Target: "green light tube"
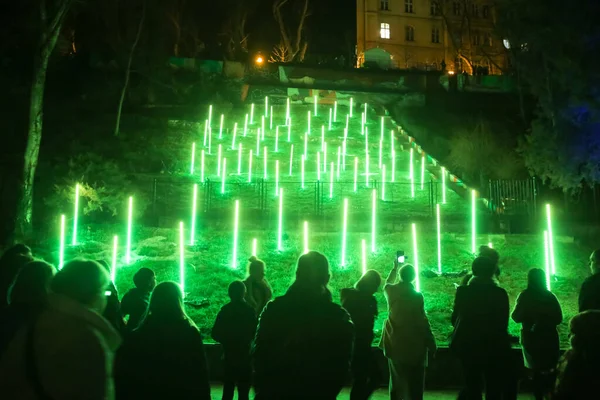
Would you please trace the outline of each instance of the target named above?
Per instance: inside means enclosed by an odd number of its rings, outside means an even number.
[[[261,133],[262,135],[261,140],[265,141],[264,140],[265,124],[265,116],[263,115],[261,115]]]
[[[348,199],[344,197],[343,210],[343,217],[342,240],[342,247],[341,262],[341,266],[344,267],[346,266],[346,256],[347,238],[348,216]]]
[[[309,230],[308,221],[304,221],[303,224],[303,254],[307,254],[309,251]]]
[[[190,234],[190,246],[193,246],[195,242],[196,218],[197,220],[197,205],[198,185],[194,183],[193,188],[192,211],[191,222],[190,227],[191,225]]]
[[[346,143],[347,143],[345,139],[342,143],[342,170],[345,171],[346,169],[346,147],[347,147]]]
[[[321,156],[320,158],[321,153],[319,152],[317,152],[317,181],[320,181],[321,179]]]
[[[257,256],[257,240],[258,239],[254,238],[252,240],[252,246],[251,255],[255,257]]]
[[[237,269],[237,255],[238,239],[239,221],[240,207],[239,200],[235,200],[234,217],[234,226],[233,239],[232,262],[232,269]]]
[[[410,158],[409,173],[411,184],[411,198],[415,198],[415,186],[414,161],[413,150],[414,150],[411,146],[410,153]]]
[[[368,113],[367,109],[367,105],[368,106],[366,102],[365,101],[364,108],[365,121],[366,123],[366,118]]]
[[[338,145],[337,158],[337,164],[336,177],[339,182],[340,177],[340,173],[341,157],[341,149]]]
[[[191,158],[190,175],[192,175],[194,174],[195,160],[195,156],[196,144],[197,143],[193,142],[192,147]]]
[[[363,135],[364,137],[365,130],[364,113],[361,113],[361,135]]]
[[[66,216],[63,214],[60,219],[60,225],[59,248],[59,258],[58,269],[61,270],[64,264],[65,244]]]
[[[237,127],[237,123],[238,122],[234,123],[233,135],[232,142],[232,149],[234,150],[236,149],[236,145]]]
[[[549,236],[549,232],[546,230],[544,230],[544,249],[545,263],[545,267],[546,285],[548,290],[551,290],[551,266],[550,255]]]
[[[333,198],[333,194],[334,176],[334,164],[335,163],[331,162],[330,171],[330,182],[329,193],[329,197],[330,199]]]
[[[392,156],[391,154],[392,160],[392,165],[391,178],[391,182],[395,182],[396,161],[396,155],[395,150],[392,149]]]
[[[201,182],[205,183],[205,151],[203,150],[201,150]]]
[[[471,250],[472,254],[476,254],[476,194],[475,190],[471,190],[471,219],[472,217],[471,226],[472,231]]]
[[[380,140],[379,145],[379,157],[378,166],[380,170],[382,168],[383,154],[383,141]]]
[[[314,114],[315,116],[319,115],[317,113],[318,100],[318,96],[315,95],[314,98]]]
[[[362,275],[366,275],[365,274],[367,270],[367,265],[366,258],[367,260],[366,249],[366,241],[365,239],[361,239],[361,263]]]
[[[111,280],[114,285],[116,281],[117,260],[118,248],[118,237],[116,234],[113,238],[112,260],[111,261]]]
[[[271,106],[270,111],[269,118],[269,122],[270,130],[274,129],[273,128],[273,106]]]
[[[546,210],[547,224],[548,236],[550,263],[551,270],[552,276],[555,276],[556,274],[555,256],[554,251],[552,222],[551,213],[551,208],[550,204],[546,204]]]
[[[365,140],[365,153],[367,154],[369,153],[368,148],[369,148],[368,131],[368,127],[365,127],[365,134],[364,132]]]
[[[349,115],[351,119],[353,115],[353,99],[351,96],[350,100]]]
[[[222,171],[221,190],[221,194],[224,194],[225,192],[226,174],[226,165],[227,159],[225,158],[223,158],[222,163]]]
[[[370,155],[366,154],[365,161],[365,180],[366,186],[368,189],[369,185],[369,156]]]
[[[332,119],[333,111],[330,107],[329,112],[329,117],[328,130],[331,131],[332,129]]]
[[[253,151],[252,148],[249,152],[249,159],[248,176],[248,183],[251,183],[252,171],[252,165]]]
[[[324,147],[325,139],[325,129],[324,125],[322,125],[321,130],[321,151],[323,152],[325,151]]]
[[[253,125],[254,123],[254,103],[251,104],[250,119],[250,125]]]
[[[357,186],[358,168],[358,157],[355,157],[354,162],[354,183],[353,190],[355,194],[357,191]]]
[[[441,240],[441,212],[440,205],[438,202],[436,205],[436,215],[437,237],[437,252],[438,270],[438,274],[442,275],[442,263]]]
[[[371,252],[375,254],[376,245],[375,247],[376,239],[376,209],[377,197],[377,193],[376,189],[373,189],[372,194],[372,208],[371,229]]]
[[[304,143],[304,158],[307,159],[308,141],[308,133],[305,132]]]
[[[131,264],[131,256],[132,234],[132,227],[133,205],[133,198],[131,195],[128,200],[128,206],[127,227],[126,250],[126,264]]]
[[[337,101],[334,101],[333,119],[334,122],[337,122]]]
[[[292,144],[291,144],[290,150],[290,154],[289,171],[289,176],[292,176],[293,160],[294,149],[294,145]]]
[[[276,127],[275,144],[275,152],[278,153],[279,151],[278,147],[279,137],[279,126]]]
[[[395,151],[395,145],[394,130],[391,130],[390,133],[390,151],[392,157]]]
[[[488,247],[491,249],[493,249],[493,245],[492,242],[488,242]]]
[[[382,115],[381,119],[380,128],[380,142],[383,142],[384,138],[384,128],[385,124],[384,122],[384,118]]]
[[[185,263],[184,240],[184,226],[182,220],[179,223],[179,274],[180,286],[182,293],[182,297],[185,298]]]
[[[305,187],[305,158],[303,154],[301,157],[301,188],[304,189]]]
[[[324,157],[323,158],[323,169],[324,173],[327,173],[327,142],[324,142],[324,148],[323,153]]]
[[[220,144],[218,145],[217,168],[217,176],[219,177],[221,176],[221,172],[222,154],[222,145]]]
[[[77,183],[75,187],[74,209],[73,235],[72,236],[72,244],[74,247],[77,243],[77,231],[78,225],[79,203],[79,199],[80,185]]]
[[[279,190],[279,160],[276,160],[275,165],[276,172],[275,173],[276,192],[276,197]]]
[[[260,127],[257,131],[256,152],[256,156],[259,157],[260,157],[260,138],[261,136],[260,131]]]
[[[343,141],[346,141],[348,137],[348,130],[349,129],[345,128],[343,134]]]
[[[290,117],[290,100],[288,96],[286,99],[286,115],[285,113],[286,125],[290,124],[289,123]]]
[[[248,120],[249,117],[248,114],[245,114],[244,129],[243,133],[243,137],[245,137],[247,136]]]
[[[268,168],[267,161],[267,146],[264,146],[263,151],[263,179],[266,180],[267,180],[267,166]]]
[[[425,156],[422,156],[421,161],[421,190],[424,190],[425,176]]]
[[[223,126],[224,122],[224,114],[221,114],[220,118],[219,133],[219,139],[222,139]]]
[[[265,108],[264,115],[265,117],[268,116],[269,107],[268,102],[268,96],[265,96]]]
[[[441,176],[442,174],[442,204],[446,204],[446,171],[445,167],[440,168],[442,169]]]
[[[382,181],[381,200],[384,201],[385,201],[385,192],[386,174],[386,164],[382,165]]]
[[[349,121],[350,117],[347,113],[346,115],[346,121],[345,130],[347,131],[349,128]]]
[[[279,188],[279,200],[278,221],[278,231],[277,244],[277,248],[278,252],[283,250],[282,242],[283,230],[282,232],[283,214],[283,188]]]
[[[208,153],[211,154],[212,146],[212,130],[209,126],[208,131]]]
[[[310,136],[311,128],[311,111],[308,111],[307,114],[307,132]]]
[[[287,127],[288,127],[287,142],[289,143],[291,140],[291,119],[289,119]]]
[[[211,104],[209,107],[208,124],[208,128],[210,129],[212,125],[211,126],[212,120],[212,113],[213,107]]]
[[[205,120],[204,128],[203,141],[203,147],[206,147],[207,145],[208,126],[208,120]]]
[[[417,235],[416,224],[412,223],[411,227],[412,227],[413,250],[413,266],[415,270],[416,275],[415,286],[416,291],[420,292],[420,280],[418,250],[417,239]]]
[[[242,143],[240,143],[238,147],[238,159],[237,174],[240,175],[241,175],[242,157]]]

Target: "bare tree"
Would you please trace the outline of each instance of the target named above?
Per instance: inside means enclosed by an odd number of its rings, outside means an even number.
[[[303,36],[304,25],[307,17],[311,15],[308,9],[309,4],[309,0],[302,0],[302,6],[298,16],[297,26],[295,30],[295,35],[289,34],[288,27],[282,15],[282,7],[287,4],[290,0],[274,0],[273,7],[273,15],[279,27],[281,36],[281,44],[286,50],[286,57],[284,62],[303,61],[309,44]]]
[[[125,78],[120,98],[118,105],[116,123],[114,132],[114,136],[118,136],[120,132],[120,127],[122,111],[123,106],[129,84],[134,54],[140,39],[146,14],[146,2],[147,1],[143,0],[142,7],[141,15],[138,24],[136,35],[130,50],[125,72]]]
[[[226,55],[229,60],[236,60],[243,54],[248,54],[247,44],[249,35],[246,32],[246,24],[248,16],[248,5],[241,1],[235,5],[235,9],[230,14],[223,25],[222,34],[226,41]]]
[[[286,61],[289,57],[289,53],[287,48],[280,42],[279,44],[275,45],[269,59],[269,62],[286,62]]]
[[[463,61],[470,70],[471,74],[473,72],[472,51],[472,40],[470,19],[467,6],[468,0],[455,0],[451,2],[447,0],[433,0],[437,5],[437,9],[444,22],[445,28],[450,39],[457,58]],[[460,6],[459,15],[455,16],[450,14],[454,12],[449,8],[456,5]]]
[[[17,207],[17,236],[21,238],[29,237],[32,230],[32,216],[34,179],[38,163],[40,146],[42,138],[43,124],[43,103],[49,59],[55,47],[66,16],[75,0],[55,0],[51,6],[46,0],[38,0],[39,40],[35,49],[32,81],[31,85],[26,148],[25,147],[22,181],[20,186]]]

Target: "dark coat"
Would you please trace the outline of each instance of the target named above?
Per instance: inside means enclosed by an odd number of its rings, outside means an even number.
[[[505,356],[510,347],[508,330],[509,308],[509,300],[506,291],[497,285],[495,281],[472,278],[467,286],[461,286],[457,288],[451,321],[454,327],[454,331],[451,338],[450,348],[457,353],[460,358],[482,360],[500,355]]]
[[[358,348],[366,348],[370,349],[374,336],[373,332],[375,321],[378,315],[377,301],[374,296],[354,288],[347,288],[341,290],[341,305],[349,313],[355,328],[355,353]]]
[[[272,299],[272,290],[268,282],[264,278],[261,282],[256,282],[250,277],[249,277],[243,281],[246,287],[246,295],[245,299],[248,304],[255,309],[256,315],[259,316],[268,302]]]
[[[354,335],[353,325],[347,312],[338,305],[333,303],[329,293],[317,294],[307,292],[294,283],[285,295],[277,298],[267,305],[261,316],[253,350],[255,373],[256,400],[297,399],[335,399],[345,383],[349,373]]]
[[[107,299],[107,304],[103,315],[113,326],[121,335],[125,334],[126,330],[126,326],[122,315],[121,308],[121,304],[119,300],[118,292],[114,284],[111,282],[108,289],[112,293]]]
[[[0,358],[19,330],[35,320],[38,315],[42,312],[44,306],[38,305],[34,305],[23,303],[12,303],[0,312]]]
[[[148,310],[151,292],[143,291],[137,288],[133,288],[126,293],[121,301],[121,310],[123,317],[129,316],[126,328],[127,331],[130,332],[136,329],[144,318]]]
[[[561,307],[556,297],[549,291],[543,289],[539,290],[527,289],[519,294],[512,316],[513,321],[522,324],[521,341],[526,368],[548,370],[555,368],[559,358],[560,345],[557,327],[563,320]]]
[[[170,321],[158,321],[150,315],[142,325],[128,336],[117,353],[115,364],[115,376],[116,398],[125,400],[138,399],[148,400],[157,399],[189,399],[210,400],[210,389],[207,364],[202,337],[197,328],[188,319],[174,319]]]
[[[257,320],[255,310],[243,300],[229,303],[222,307],[217,316],[212,332],[212,338],[216,341],[222,344],[225,360],[229,362],[233,362],[237,361],[250,363],[250,352],[251,344],[256,332]]]
[[[597,273],[586,278],[582,285],[579,295],[578,304],[579,308],[579,312],[590,310],[600,310],[600,273]]]

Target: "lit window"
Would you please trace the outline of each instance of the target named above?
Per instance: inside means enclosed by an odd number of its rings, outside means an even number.
[[[413,0],[405,0],[405,12],[408,13],[414,13],[413,2]]]
[[[454,3],[453,1],[453,14],[456,16],[461,15],[461,5],[460,3],[455,1]]]
[[[380,38],[385,39],[390,39],[390,27],[389,23],[381,23],[380,26]]]
[[[440,32],[439,28],[434,27],[433,29],[432,27],[432,32],[431,39],[432,43],[440,43]]]
[[[383,10],[389,11],[389,0],[380,0],[380,9]]]
[[[490,7],[486,5],[482,7],[482,14],[483,18],[489,18],[490,8]]]
[[[412,26],[406,26],[405,31],[405,40],[408,41],[414,41],[414,27]]]

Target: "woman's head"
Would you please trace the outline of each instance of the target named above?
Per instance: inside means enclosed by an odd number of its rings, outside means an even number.
[[[367,293],[374,294],[379,288],[381,284],[381,275],[375,270],[368,270],[358,281],[355,286],[357,290],[363,291]]]
[[[409,264],[405,264],[407,265],[402,266],[399,271],[399,275],[402,282],[412,283],[416,278],[416,272],[415,268],[411,265]]]
[[[186,319],[187,317],[183,305],[183,294],[178,283],[167,281],[157,285],[154,290],[150,301],[149,310],[152,317],[159,319]]]
[[[330,277],[328,259],[322,254],[315,251],[311,251],[299,257],[296,273],[296,283],[304,287],[318,289],[323,288],[328,284]]]
[[[95,261],[87,260],[72,260],[64,265],[62,269],[56,274],[51,284],[51,290],[55,293],[63,295],[72,299],[102,314],[106,306],[106,301],[105,292],[109,286],[110,279],[106,269]]]
[[[474,277],[486,279],[490,279],[494,276],[496,269],[496,264],[494,264],[493,260],[488,257],[484,256],[479,256],[473,261],[472,266],[472,272]]]
[[[265,263],[261,260],[254,256],[249,258],[248,274],[254,281],[259,281],[265,278]]]
[[[545,272],[541,269],[537,268],[533,268],[528,271],[527,280],[528,284],[527,285],[528,289],[539,290],[546,290],[546,276]]]
[[[24,266],[18,274],[15,280],[9,289],[8,296],[9,303],[15,303],[38,304],[44,303],[50,288],[50,284],[55,273],[55,267],[44,261],[39,260],[30,262]]]
[[[147,292],[151,292],[156,286],[156,277],[154,271],[148,268],[144,267],[138,270],[134,275],[133,279],[135,286],[139,289]]]

